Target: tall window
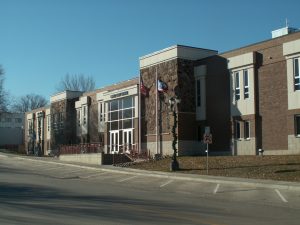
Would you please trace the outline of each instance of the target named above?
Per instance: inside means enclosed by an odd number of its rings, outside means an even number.
[[[235,123],[235,135],[236,139],[240,139],[241,138],[241,134],[240,123],[241,122],[237,121]]]
[[[200,79],[197,79],[196,82],[196,93],[197,97],[196,95],[197,106],[200,107],[201,105],[201,86]]]
[[[250,139],[250,122],[249,121],[245,121],[244,126],[244,138],[246,139]]]
[[[47,117],[47,131],[49,132],[50,131],[50,127],[51,121],[50,122],[51,117],[49,114]]]
[[[235,99],[236,101],[240,99],[240,85],[239,72],[235,72]]]
[[[300,90],[300,79],[299,64],[299,58],[294,58],[293,62],[294,72],[294,89],[296,90]]]
[[[33,120],[28,120],[28,133],[29,135],[33,133]]]
[[[80,127],[81,125],[81,120],[80,122],[81,118],[81,114],[80,116],[81,109],[79,109],[81,108],[77,109],[77,126]]]
[[[86,124],[87,122],[87,107],[85,106],[83,106],[83,124]]]
[[[59,119],[60,127],[62,130],[64,121],[63,115],[63,112],[60,112],[59,115]]]
[[[133,128],[133,119],[135,114],[134,111],[134,97],[130,96],[131,97],[127,97],[110,101],[108,105],[108,118],[109,126],[110,130],[119,130],[124,129]]]
[[[298,137],[300,137],[300,115],[295,115],[295,135]]]
[[[100,122],[105,122],[105,103],[103,102],[98,103],[100,104],[99,113],[100,114],[99,118]]]
[[[57,118],[57,114],[55,113],[56,114],[51,114],[51,118],[52,116],[51,121],[51,125],[52,127],[51,128],[54,132],[57,128],[56,124]]]
[[[249,97],[249,81],[248,70],[243,70],[244,86],[244,99],[250,98]]]

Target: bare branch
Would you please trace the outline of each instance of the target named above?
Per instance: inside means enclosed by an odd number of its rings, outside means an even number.
[[[86,76],[83,74],[73,74],[75,75],[66,74],[61,80],[57,87],[56,86],[57,91],[63,91],[68,90],[77,91],[81,91],[85,92],[87,91],[91,91],[95,89],[95,82],[93,77],[91,76]]]
[[[8,102],[7,97],[8,99],[8,93],[5,91],[4,86],[4,71],[1,65],[0,66],[0,112],[7,111]]]
[[[16,100],[16,101],[12,106],[12,111],[17,112],[27,112],[37,108],[43,107],[47,105],[48,103],[48,102],[43,96],[34,94],[28,94],[24,96],[23,96]]]

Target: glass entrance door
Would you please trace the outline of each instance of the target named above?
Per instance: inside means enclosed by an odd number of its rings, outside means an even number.
[[[118,130],[116,131],[110,131],[110,150],[112,154],[117,154],[119,151],[119,132]]]
[[[130,150],[132,150],[133,138],[133,129],[124,129],[123,132],[123,144],[124,152],[126,153],[130,153]]]

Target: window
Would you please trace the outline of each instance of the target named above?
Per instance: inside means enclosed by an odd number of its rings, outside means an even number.
[[[122,106],[123,109],[128,108],[134,107],[133,106],[133,98],[131,97],[127,97],[123,99],[123,108]]]
[[[50,126],[51,122],[50,118],[51,120],[51,116],[49,114],[47,117],[47,130],[49,133],[50,130]]]
[[[11,122],[13,120],[11,118],[7,118],[6,117],[5,122]]]
[[[130,96],[131,97],[127,97],[120,99],[113,100],[108,103],[108,115],[109,129],[112,130],[124,129],[133,128],[134,109],[134,97]],[[101,102],[100,105],[100,121],[101,119],[101,111],[103,108],[101,108]]]
[[[81,108],[77,109],[77,125],[79,128],[81,124],[80,117],[80,109]]]
[[[240,85],[239,72],[235,72],[235,99],[237,102],[240,98]]]
[[[64,123],[63,118],[63,114],[61,111],[59,114],[59,125],[61,129],[63,126],[63,121]]]
[[[201,105],[201,86],[200,79],[197,79],[196,84],[196,96],[197,106],[200,107]]]
[[[87,122],[87,107],[85,106],[83,106],[83,124],[85,125]]]
[[[236,139],[240,139],[241,138],[241,134],[240,123],[241,122],[237,121],[235,123],[235,135]]]
[[[99,107],[100,114],[99,118],[100,122],[104,122],[105,120],[105,103],[103,102],[98,103],[100,104],[100,109]]]
[[[294,58],[293,62],[294,74],[294,90],[300,90],[300,79],[299,64],[299,58]]]
[[[119,109],[119,104],[118,106],[119,101],[118,100],[114,100],[110,102],[110,111],[114,111]]]
[[[295,135],[298,137],[300,137],[300,115],[295,115]]]
[[[32,120],[28,120],[28,135],[32,134],[33,132],[33,125]]]
[[[250,122],[249,121],[245,121],[244,126],[244,138],[246,139],[250,139]]]
[[[249,81],[248,70],[244,70],[243,72],[244,78],[243,76],[244,80],[244,99],[250,98],[249,97]]]

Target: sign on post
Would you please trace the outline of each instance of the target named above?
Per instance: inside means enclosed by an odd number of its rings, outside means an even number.
[[[207,166],[207,175],[208,173],[208,150],[209,152],[208,148],[208,144],[212,144],[212,136],[210,132],[210,127],[205,127],[205,131],[203,139],[203,141],[206,145],[207,147],[206,151],[207,159],[206,168]]]
[[[204,134],[204,139],[203,140],[205,144],[212,144],[212,135],[210,134]]]

